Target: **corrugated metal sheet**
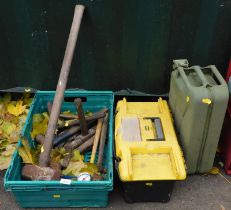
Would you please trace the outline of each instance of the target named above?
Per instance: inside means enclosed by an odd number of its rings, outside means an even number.
[[[20,0],[5,0],[1,2],[0,25],[1,29],[0,36],[0,89],[16,86],[29,86],[39,89],[55,89],[63,57],[74,9],[76,3],[84,3],[87,7],[82,24],[68,84],[68,87],[77,87],[87,89],[104,89],[117,90],[127,88],[135,89],[152,93],[164,93],[168,91],[171,68],[171,62],[173,58],[189,58],[190,65],[195,64],[205,65],[214,63],[224,75],[230,54],[231,46],[230,42],[231,32],[230,24],[231,20],[231,1],[205,0],[192,0],[188,1],[180,0],[148,0],[144,1],[138,0],[85,0],[79,1],[47,0]]]

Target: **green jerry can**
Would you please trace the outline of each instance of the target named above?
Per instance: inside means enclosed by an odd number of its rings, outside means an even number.
[[[227,106],[229,95],[227,84],[215,66],[211,65],[203,68],[196,66],[188,67],[188,60],[174,60],[174,64],[173,66],[174,70],[171,75],[169,99],[169,103],[174,119],[177,132],[184,155],[186,161],[187,171],[188,174],[199,173],[204,173],[210,171],[213,165],[215,155]]]

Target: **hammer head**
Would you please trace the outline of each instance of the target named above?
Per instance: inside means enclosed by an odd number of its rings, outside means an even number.
[[[61,172],[61,170],[55,169],[48,167],[42,167],[35,165],[29,164],[25,164],[22,169],[22,176],[24,179],[31,180],[42,180],[46,181],[55,180],[60,180]]]

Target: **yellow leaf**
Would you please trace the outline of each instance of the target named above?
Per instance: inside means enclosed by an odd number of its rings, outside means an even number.
[[[17,143],[20,136],[20,130],[18,129],[16,129],[11,133],[10,134],[8,137],[9,142],[12,143]]]
[[[18,125],[21,129],[23,127],[26,121],[27,115],[25,114],[21,115],[20,116],[18,119]]]
[[[82,161],[84,159],[82,155],[80,154],[79,150],[74,150],[73,153],[73,158],[72,156],[71,161]]]
[[[49,116],[48,112],[43,112],[42,114],[46,119],[47,117],[48,122],[49,120]]]
[[[62,170],[62,174],[64,175],[77,176],[80,174],[81,169],[86,168],[86,164],[82,161],[78,161],[72,162],[73,161],[69,162],[69,163],[66,169],[64,170]]]
[[[32,164],[33,163],[32,156],[31,158],[29,154],[29,157],[24,148],[25,147],[18,147],[18,150],[19,154],[21,157],[24,163],[27,163]]]
[[[99,174],[99,170],[97,166],[98,165],[96,165],[92,163],[86,163],[86,166],[79,171],[82,172],[86,172],[90,174],[91,175],[95,174]]]
[[[4,134],[8,136],[9,135],[16,129],[16,125],[12,123],[6,121],[5,120],[1,126],[1,129]]]
[[[33,117],[33,129],[31,133],[31,138],[34,139],[36,135],[40,134],[45,135],[46,133],[48,122],[47,116],[46,118],[43,114],[34,114]]]
[[[44,116],[42,114],[36,113],[38,114],[34,114],[33,117],[33,124],[40,123],[44,120]]]
[[[22,142],[23,146],[18,147],[18,150],[19,154],[23,160],[24,163],[34,164],[34,161],[32,156],[31,149],[28,142],[25,138],[20,139],[22,140]]]
[[[216,167],[214,167],[208,172],[211,174],[215,175],[220,173],[220,169]]]
[[[63,157],[68,154],[66,150],[65,151],[64,147],[58,148],[57,146],[56,148],[52,150],[51,155],[52,162],[60,162]]]
[[[11,144],[13,145],[10,144],[8,145],[7,145],[4,152],[3,151],[1,155],[6,157],[11,156],[14,152],[16,148],[16,145]]]
[[[0,139],[0,154],[4,151],[5,151],[6,148],[8,144],[8,142],[7,138],[2,138],[4,139]]]
[[[8,157],[4,156],[0,156],[0,170],[4,170],[7,169],[10,164],[11,160],[11,156],[6,156]]]
[[[94,114],[90,111],[86,111],[85,113],[85,117],[88,116],[92,116]]]
[[[69,110],[65,110],[67,111],[63,111],[62,114],[69,115],[74,115],[76,114],[72,112]]]
[[[24,101],[20,100],[18,101],[17,102],[15,106],[13,103],[9,103],[7,107],[7,111],[11,114],[15,116],[18,116],[22,114],[22,112],[23,114],[26,108],[26,105],[21,105],[24,103],[22,102]]]

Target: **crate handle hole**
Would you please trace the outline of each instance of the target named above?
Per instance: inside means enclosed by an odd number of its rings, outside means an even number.
[[[82,102],[87,102],[87,97],[75,97],[71,96],[71,97],[66,96],[65,98],[64,96],[64,102],[75,102],[73,101],[77,98],[80,98]]]

